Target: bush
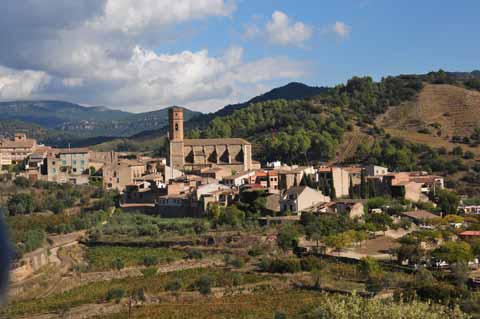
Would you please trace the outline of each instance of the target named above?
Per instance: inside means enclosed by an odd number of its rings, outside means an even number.
[[[210,294],[211,293],[211,289],[214,283],[214,279],[212,277],[208,276],[205,275],[205,276],[200,277],[195,284],[195,285],[200,293],[204,295]]]
[[[113,288],[108,291],[106,296],[106,300],[109,301],[115,300],[117,303],[124,297],[125,293],[126,292],[122,289],[118,288]]]
[[[204,258],[204,254],[200,250],[196,250],[194,249],[189,251],[187,256],[185,257],[188,259],[202,259]]]
[[[143,264],[148,267],[151,266],[157,265],[158,263],[158,258],[154,256],[146,256],[143,261]]]
[[[241,268],[245,266],[245,261],[244,259],[240,257],[237,257],[229,261],[228,264],[236,268]]]
[[[112,262],[112,268],[119,270],[123,269],[124,267],[124,261],[120,258],[115,258]]]
[[[33,212],[34,210],[34,202],[33,198],[31,194],[20,193],[14,195],[8,200],[7,205],[10,215],[25,214],[29,214]]]
[[[21,176],[19,176],[14,180],[14,184],[19,187],[24,188],[26,188],[30,186],[31,184],[29,179],[25,177]]]
[[[166,284],[165,289],[166,291],[175,292],[179,291],[182,287],[182,283],[179,279],[175,279],[177,280],[170,282]]]
[[[304,258],[300,261],[301,266],[301,270],[311,272],[309,271],[317,270],[322,268],[322,264],[320,259],[313,257],[309,256]]]
[[[466,151],[464,154],[463,158],[466,159],[471,159],[475,158],[475,154],[474,153],[470,151]]]
[[[258,246],[254,246],[248,251],[248,255],[252,257],[256,257],[260,256],[264,254],[264,251],[262,247]]]
[[[274,259],[270,260],[264,259],[259,263],[259,269],[264,272],[277,273],[293,273],[301,271],[301,265],[298,259]]]

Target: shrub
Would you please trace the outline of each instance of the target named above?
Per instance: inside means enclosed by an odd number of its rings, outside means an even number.
[[[154,256],[146,256],[143,261],[143,264],[148,267],[149,266],[153,266],[158,264],[158,258]]]
[[[29,179],[25,177],[21,176],[19,176],[14,180],[14,184],[19,187],[24,188],[26,188],[30,186],[31,184]]]
[[[300,261],[301,266],[301,270],[311,272],[309,271],[317,270],[322,268],[321,260],[317,258],[309,256],[304,258]]]
[[[188,259],[203,259],[204,257],[204,253],[199,250],[194,249],[189,251],[186,257]]]
[[[210,294],[211,293],[211,289],[214,283],[214,279],[211,277],[206,275],[201,277],[196,281],[195,285],[200,293],[204,295]]]
[[[244,259],[240,257],[237,257],[229,261],[229,264],[232,266],[236,268],[241,268],[245,266],[245,261]]]
[[[273,273],[293,273],[301,271],[301,265],[298,259],[292,259],[274,259],[270,260],[264,259],[260,262],[259,267],[261,271]]]
[[[20,193],[14,195],[8,200],[7,205],[10,215],[25,214],[29,214],[33,212],[34,210],[34,203],[33,198],[31,194]]]
[[[175,292],[179,291],[182,287],[182,283],[179,278],[174,281],[170,282],[166,284],[165,289],[166,291]]]
[[[248,255],[252,257],[257,257],[265,253],[262,247],[258,246],[254,246],[248,251]]]
[[[112,262],[112,268],[119,270],[123,269],[124,267],[124,261],[120,258],[115,258]]]
[[[240,273],[236,272],[232,274],[232,284],[233,286],[237,286],[242,285],[244,281],[244,276]]]
[[[115,300],[117,303],[124,297],[125,293],[126,292],[122,289],[118,288],[113,288],[108,291],[106,296],[106,300],[109,301]]]

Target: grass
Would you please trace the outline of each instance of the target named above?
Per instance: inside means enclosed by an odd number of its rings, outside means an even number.
[[[89,270],[96,271],[109,270],[113,268],[112,265],[113,261],[118,258],[122,260],[125,267],[131,267],[143,265],[146,257],[155,257],[159,263],[171,262],[182,258],[186,255],[184,252],[165,248],[132,247],[108,246],[97,246],[88,248],[86,256],[89,266]]]
[[[97,282],[78,287],[66,292],[49,296],[41,299],[37,299],[13,302],[7,306],[0,309],[0,318],[12,318],[54,312],[90,303],[96,303],[104,301],[109,290],[114,289],[121,289],[128,293],[137,289],[144,288],[146,294],[155,295],[164,292],[167,285],[176,279],[182,283],[182,290],[194,290],[194,283],[202,276],[207,275],[213,278],[215,287],[225,287],[232,286],[235,279],[236,273],[228,271],[206,268],[208,269],[194,269],[155,275],[149,274],[142,277],[134,277]],[[249,274],[243,275],[243,284],[253,283],[267,280],[272,277]]]

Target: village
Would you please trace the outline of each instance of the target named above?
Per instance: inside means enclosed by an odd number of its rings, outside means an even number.
[[[117,206],[126,212],[139,212],[167,218],[200,218],[208,216],[212,210],[237,205],[246,194],[253,193],[263,199],[262,215],[257,218],[261,225],[299,223],[305,214],[322,215],[345,215],[359,223],[365,223],[365,212],[372,214],[387,214],[394,222],[381,232],[383,240],[373,240],[371,247],[363,245],[359,252],[344,253],[359,258],[372,255],[394,258],[387,251],[396,247],[395,240],[417,229],[428,230],[450,227],[455,230],[454,238],[465,240],[480,237],[480,231],[465,230],[470,226],[471,216],[480,215],[480,205],[457,203],[453,211],[444,211],[438,206],[440,193],[445,189],[443,177],[422,172],[389,172],[387,168],[375,165],[336,166],[332,165],[310,166],[288,165],[279,162],[265,163],[264,168],[252,158],[251,143],[242,139],[184,139],[183,124],[183,112],[181,108],[171,108],[169,114],[169,158],[153,158],[140,153],[128,152],[99,152],[83,148],[58,149],[39,144],[22,133],[15,134],[14,138],[0,140],[0,162],[2,167],[16,167],[2,172],[2,179],[26,178],[32,182],[41,181],[63,184],[86,185],[93,184],[118,193]],[[367,205],[368,198],[387,198],[401,207],[392,207],[388,205]],[[415,226],[403,232],[392,230],[407,220]],[[306,249],[311,249],[308,240],[304,240]],[[478,265],[478,258],[471,261]],[[429,211],[421,207],[430,207]],[[452,221],[445,224],[447,219]]]
[[[457,195],[446,187],[444,177],[423,171],[392,171],[380,165],[340,165],[336,164],[304,165],[286,164],[279,161],[261,163],[252,159],[252,144],[241,138],[215,139],[184,139],[182,108],[170,108],[169,113],[169,149],[167,158],[153,157],[141,152],[101,152],[86,148],[59,149],[40,144],[23,133],[0,140],[3,190],[12,194],[3,199],[7,215],[16,232],[16,256],[12,266],[10,298],[18,301],[10,314],[25,314],[22,301],[46,288],[45,298],[66,298],[65,291],[80,291],[83,285],[105,284],[111,280],[122,280],[120,287],[127,285],[129,278],[143,274],[146,286],[150,278],[144,273],[150,269],[168,273],[168,279],[186,271],[197,281],[184,287],[183,297],[193,288],[208,296],[212,291],[225,293],[216,276],[220,270],[234,276],[245,276],[250,273],[261,283],[265,274],[299,274],[287,279],[289,289],[301,285],[316,290],[354,294],[358,290],[366,296],[385,298],[414,291],[425,298],[450,298],[480,285],[480,203],[473,198]],[[107,294],[95,297],[97,301],[122,303],[124,288],[112,289]],[[154,294],[136,305],[158,303]],[[44,227],[41,235],[32,229],[36,220]],[[193,275],[188,272],[206,268],[206,276]],[[455,289],[443,285],[444,280],[458,283]],[[428,281],[412,279],[427,273]],[[274,280],[267,285],[273,290],[279,284]],[[106,304],[100,303],[97,310],[104,313]],[[311,272],[308,280],[301,274]],[[202,286],[208,276],[207,288]]]

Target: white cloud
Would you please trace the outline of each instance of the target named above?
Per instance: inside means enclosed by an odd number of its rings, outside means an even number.
[[[67,87],[75,87],[82,86],[83,84],[83,79],[81,78],[65,78],[62,80],[62,84]]]
[[[204,111],[211,111],[213,107],[223,106],[219,102],[237,102],[252,97],[245,93],[252,90],[263,82],[278,78],[288,78],[302,76],[305,72],[305,65],[298,62],[291,61],[287,58],[267,58],[249,62],[243,62],[243,48],[233,47],[227,50],[224,56],[217,58],[211,57],[206,49],[196,52],[186,51],[176,54],[169,55],[163,54],[159,55],[152,51],[136,47],[129,63],[123,66],[123,72],[131,77],[110,94],[112,101],[116,105],[136,105],[145,108],[161,105],[173,104],[186,105]]]
[[[28,70],[18,71],[3,67],[0,66],[0,100],[13,99],[22,99],[29,98],[40,90],[45,85],[49,83],[50,77],[45,72]]]
[[[313,31],[311,27],[307,25],[302,22],[294,22],[284,13],[280,11],[275,11],[272,15],[272,20],[267,23],[266,28],[267,33],[269,38],[272,43],[285,46],[290,45],[302,45],[306,41],[311,38]]]
[[[352,28],[348,25],[343,22],[337,21],[331,28],[332,32],[334,32],[338,37],[342,39],[346,38],[350,35]]]
[[[134,33],[139,32],[148,27],[158,27],[211,16],[229,16],[236,8],[235,1],[213,0],[177,0],[173,1],[169,0],[108,0],[106,4],[104,15],[88,23],[98,29],[117,30]]]
[[[166,54],[161,52],[163,41],[178,29],[173,27],[190,21],[212,17],[225,17],[231,15],[235,8],[235,1],[225,0],[86,0],[81,3],[77,0],[51,0],[53,9],[38,0],[27,0],[9,3],[0,2],[0,11],[14,12],[13,17],[0,20],[0,39],[5,39],[9,46],[0,46],[0,100],[19,98],[57,98],[90,105],[105,105],[135,111],[156,109],[174,104],[184,105],[207,111],[223,106],[225,102],[231,103],[245,100],[264,89],[270,89],[272,80],[297,78],[305,73],[305,64],[282,57],[270,57],[251,60],[244,60],[244,48],[231,46],[222,56],[213,56],[206,50],[175,52]],[[301,23],[287,22],[288,33],[305,33],[308,28]],[[64,19],[71,14],[73,19]],[[299,44],[298,40],[288,42]],[[7,30],[17,30],[14,34]],[[20,21],[28,21],[20,25]]]

